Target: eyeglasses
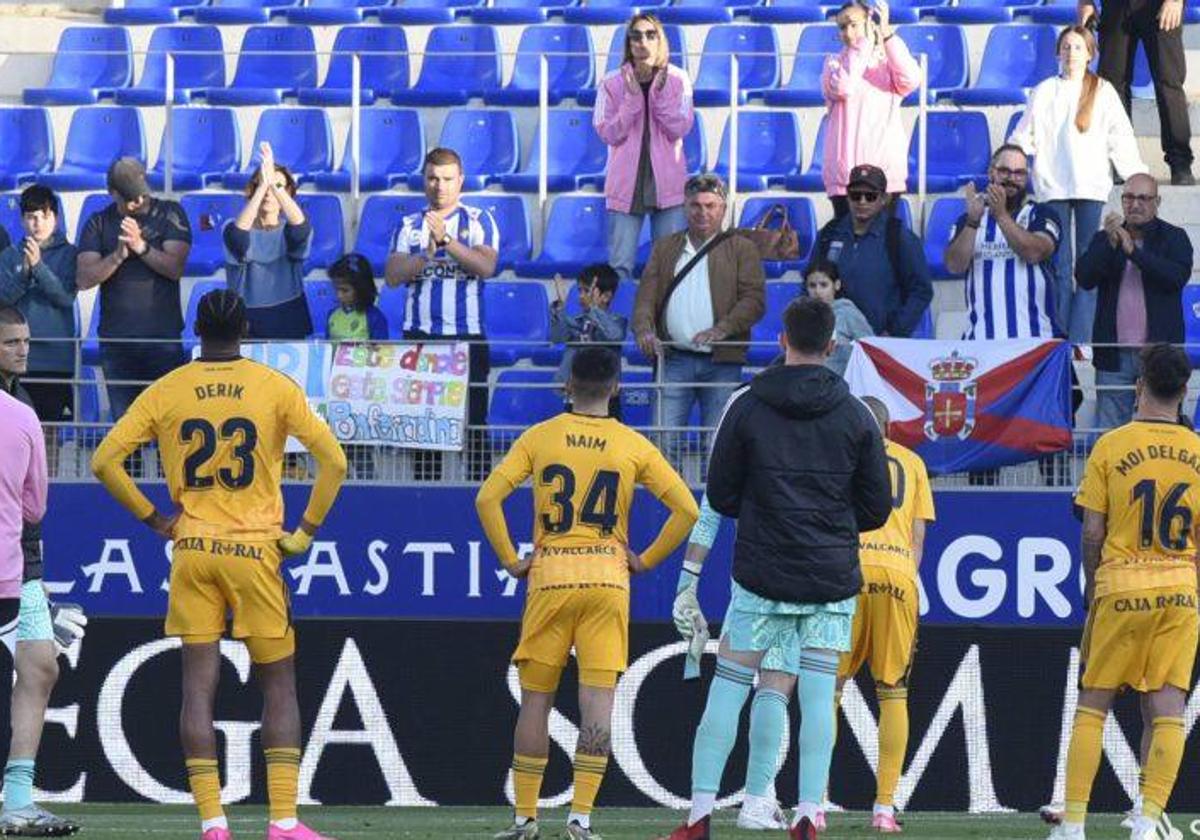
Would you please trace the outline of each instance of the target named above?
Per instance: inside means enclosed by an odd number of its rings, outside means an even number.
[[[654,29],[648,29],[646,30],[631,30],[628,34],[629,40],[636,42],[649,42],[658,40],[658,32]]]
[[[1121,198],[1122,202],[1130,204],[1137,203],[1151,203],[1157,200],[1158,196],[1145,194],[1138,194],[1122,193]]]
[[[1011,169],[1007,167],[996,167],[995,171],[997,175],[1003,178],[1010,178],[1023,179],[1028,176],[1028,169]]]
[[[873,203],[879,199],[880,193],[873,191],[849,191],[848,196],[849,200],[856,203]]]

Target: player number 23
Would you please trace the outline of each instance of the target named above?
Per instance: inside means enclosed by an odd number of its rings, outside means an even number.
[[[195,418],[185,420],[180,427],[180,439],[185,444],[191,444],[199,437],[199,444],[186,458],[184,464],[184,484],[187,489],[209,489],[218,480],[223,487],[232,490],[239,490],[249,486],[254,481],[255,465],[253,455],[257,442],[257,428],[251,420],[241,417],[234,417],[226,420],[220,425],[219,432],[207,419]],[[222,440],[230,440],[234,442],[231,454],[237,465],[236,469],[227,466],[223,466],[208,474],[201,473],[215,454],[218,437]]]
[[[578,518],[581,524],[594,527],[604,536],[610,535],[617,524],[616,506],[620,474],[614,471],[598,470],[595,475],[584,498]],[[543,469],[540,476],[540,483],[555,488],[550,501],[558,509],[552,513],[542,513],[542,526],[547,533],[568,533],[574,525],[576,517],[573,499],[576,487],[576,477],[574,471],[562,464],[550,464]]]

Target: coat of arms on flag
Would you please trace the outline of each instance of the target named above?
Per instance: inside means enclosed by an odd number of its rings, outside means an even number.
[[[1060,340],[1026,339],[995,341],[949,341],[870,338],[857,342],[846,371],[846,381],[854,395],[879,397],[886,403],[891,417],[890,434],[897,441],[917,451],[933,474],[986,469],[1024,462],[1071,446],[1070,371],[1070,345]]]

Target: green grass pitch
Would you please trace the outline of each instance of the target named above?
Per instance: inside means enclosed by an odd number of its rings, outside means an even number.
[[[510,811],[499,808],[311,808],[302,809],[302,816],[311,826],[339,840],[414,840],[460,838],[483,840],[509,823]],[[85,827],[79,837],[88,840],[199,840],[198,821],[191,807],[144,805],[52,805],[54,812],[80,820]],[[1034,814],[976,816],[945,813],[911,813],[904,816],[904,837],[920,840],[1039,840],[1049,833]],[[597,809],[593,825],[605,840],[649,840],[668,833],[682,818],[682,812],[651,808]],[[868,817],[865,813],[831,814],[829,830],[821,840],[876,837],[867,827]],[[266,814],[262,807],[233,807],[229,813],[235,838],[264,838]],[[735,811],[720,811],[714,825],[714,838],[784,838],[783,832],[747,832],[734,829]],[[1097,814],[1089,821],[1088,836],[1094,840],[1128,838],[1128,832],[1119,828],[1119,816]],[[555,810],[542,814],[542,838],[560,837],[565,811]],[[1190,838],[1189,825],[1197,815],[1171,815],[1174,825]]]

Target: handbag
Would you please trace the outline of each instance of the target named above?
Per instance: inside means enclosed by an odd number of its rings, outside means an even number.
[[[736,228],[737,234],[751,241],[759,252],[760,259],[767,261],[781,261],[798,259],[800,252],[798,234],[789,222],[786,208],[781,202],[771,206],[759,219],[752,228]],[[777,215],[779,219],[779,227],[769,227]]]

